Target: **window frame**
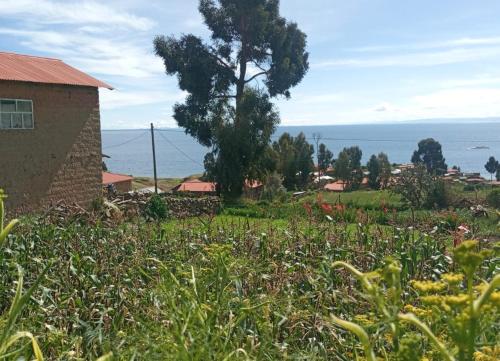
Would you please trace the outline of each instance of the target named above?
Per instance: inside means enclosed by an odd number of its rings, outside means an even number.
[[[0,123],[3,114],[11,114],[10,127],[4,128],[0,125],[0,131],[21,130],[35,130],[35,119],[34,114],[33,99],[10,98],[6,98],[0,97]],[[2,111],[2,107],[1,102],[3,101],[14,101],[16,109],[14,112],[10,111]],[[18,106],[18,102],[29,102],[31,106],[31,112],[21,111],[17,110]],[[21,123],[22,127],[13,127],[13,119],[12,114],[21,114]],[[24,115],[31,115],[31,127],[25,127],[24,122]]]

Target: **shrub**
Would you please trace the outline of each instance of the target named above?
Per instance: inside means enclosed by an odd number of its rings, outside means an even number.
[[[167,206],[163,198],[157,194],[153,194],[147,202],[144,209],[144,214],[146,218],[158,221],[167,219],[168,215],[168,211]]]
[[[451,199],[452,197],[450,191],[448,187],[443,180],[437,179],[430,184],[430,188],[426,197],[425,206],[427,208],[444,208],[448,207],[451,203]]]
[[[486,199],[488,204],[493,207],[496,208],[500,208],[500,189],[495,189],[488,194]]]
[[[271,201],[275,199],[284,199],[286,195],[286,190],[282,183],[281,175],[274,173],[267,177],[264,188],[261,198],[264,200],[268,200]]]

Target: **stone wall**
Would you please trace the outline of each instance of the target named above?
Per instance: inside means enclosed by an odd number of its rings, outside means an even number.
[[[170,195],[164,195],[163,198],[164,198],[171,216],[175,218],[182,218],[206,215],[214,215],[220,211],[221,205],[220,198],[212,196],[206,197],[198,197],[194,198],[190,197],[178,197]]]
[[[10,211],[28,211],[37,210],[63,200],[66,204],[75,203],[86,206],[101,195],[102,181],[100,117],[98,88],[88,87],[0,81],[0,98],[33,100],[34,129],[18,130],[12,129],[0,130],[0,186],[8,195],[7,206]]]

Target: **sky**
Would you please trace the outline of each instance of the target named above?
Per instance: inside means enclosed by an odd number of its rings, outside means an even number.
[[[281,0],[281,14],[289,20],[296,22],[307,35],[310,69],[303,81],[293,89],[291,100],[276,99],[283,125],[312,125],[382,123],[422,119],[500,117],[500,0],[424,0],[412,1],[390,0]],[[192,33],[208,40],[209,34],[197,9],[198,0],[0,0],[0,51],[4,51],[58,58],[114,86],[115,90],[100,89],[102,129],[146,128],[152,121],[157,127],[176,127],[171,111],[174,103],[183,101],[185,94],[178,89],[176,78],[167,76],[161,59],[154,55],[152,42],[155,35],[178,35]]]

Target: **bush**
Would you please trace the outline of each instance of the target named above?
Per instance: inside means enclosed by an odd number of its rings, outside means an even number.
[[[488,204],[493,207],[496,208],[500,208],[500,189],[495,189],[488,194],[486,198]]]
[[[274,173],[267,177],[261,198],[264,200],[268,200],[271,201],[275,199],[284,199],[286,196],[286,190],[282,183],[281,175]]]
[[[425,208],[447,208],[451,203],[451,194],[449,189],[443,180],[438,179],[433,181],[430,185],[430,189],[428,192],[425,203]]]
[[[158,221],[167,219],[168,215],[168,211],[167,206],[163,198],[157,194],[153,194],[147,202],[144,209],[144,216],[148,219],[150,219]]]

